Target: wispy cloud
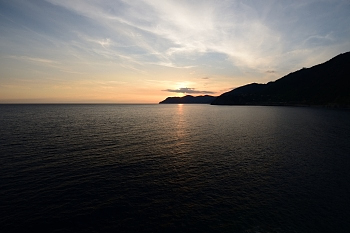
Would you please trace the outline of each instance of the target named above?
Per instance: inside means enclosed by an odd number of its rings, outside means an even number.
[[[33,63],[39,66],[43,66],[51,68],[61,72],[73,74],[80,74],[78,75],[86,74],[86,73],[73,70],[66,66],[60,62],[48,59],[40,58],[36,57],[22,56],[9,56],[9,58],[26,62]]]
[[[104,29],[110,32],[111,36],[96,42],[105,48],[110,46],[111,42],[116,40],[124,46],[135,46],[136,50],[128,50],[129,55],[133,53],[138,55],[137,60],[143,62],[154,63],[170,67],[188,68],[194,66],[193,64],[181,64],[184,58],[195,58],[205,53],[218,53],[226,55],[233,65],[252,69],[263,70],[267,67],[284,61],[281,57],[291,51],[297,51],[308,45],[322,43],[326,47],[330,36],[325,36],[321,30],[315,32],[315,27],[311,30],[304,24],[298,25],[297,31],[294,29],[298,19],[297,16],[310,11],[314,11],[313,7],[314,1],[308,1],[302,4],[291,2],[285,4],[269,2],[263,4],[256,2],[249,3],[242,1],[210,1],[140,0],[136,2],[123,0],[119,1],[106,1],[100,2],[86,1],[46,0],[51,3],[62,7],[95,21]],[[308,53],[312,54],[316,48],[308,48]],[[327,7],[326,2],[319,3]],[[327,13],[326,8],[321,12]],[[119,49],[117,53],[124,53]],[[311,21],[312,25],[317,22]]]
[[[182,69],[189,69],[194,67],[196,66],[178,66],[170,62],[160,62],[156,63],[151,63],[149,64],[154,64],[156,65],[168,67]]]
[[[64,7],[96,21],[119,37],[125,45],[134,45],[149,54],[153,54],[156,62],[161,65],[174,64],[179,67],[176,56],[192,56],[203,53],[210,52],[222,53],[228,55],[235,64],[252,66],[269,62],[265,55],[267,51],[271,53],[277,49],[278,35],[257,19],[253,8],[243,4],[235,4],[207,2],[203,4],[173,1],[151,1],[147,0],[141,1],[136,4],[123,1],[119,4],[111,4],[108,0],[106,5],[110,7],[109,11],[100,4],[82,1],[78,2],[49,0],[50,2]],[[143,8],[149,9],[148,14],[139,14]],[[102,45],[109,44],[108,41],[97,41]],[[125,14],[121,11],[118,7],[124,8]],[[114,11],[118,14],[110,14]],[[156,45],[154,39],[158,40]]]
[[[194,88],[189,88],[185,87],[187,88],[172,89],[168,89],[164,90],[163,91],[179,93],[190,94],[215,94],[215,92],[209,91],[203,91],[197,90]]]
[[[9,57],[14,59],[26,61],[38,63],[45,64],[58,64],[58,62],[56,61],[51,60],[47,59],[39,58],[35,57],[21,56],[9,56]]]

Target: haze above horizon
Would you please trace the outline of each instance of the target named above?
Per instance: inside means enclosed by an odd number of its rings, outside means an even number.
[[[254,82],[267,83],[303,67],[309,67],[324,62],[341,53],[350,51],[350,2],[345,0],[334,1],[328,0],[286,1],[225,1],[143,0],[135,1],[117,0],[90,1],[48,0],[16,0],[8,1],[0,0],[0,103],[157,103],[168,96],[199,95],[219,95],[236,87]]]

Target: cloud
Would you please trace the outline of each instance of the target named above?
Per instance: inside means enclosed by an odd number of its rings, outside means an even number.
[[[272,70],[267,70],[266,73],[276,73],[276,71]]]
[[[0,10],[0,25],[4,31],[0,40],[0,47],[4,50],[2,54],[12,54],[32,62],[60,66],[68,70],[83,66],[98,70],[104,70],[107,66],[112,70],[121,69],[149,75],[154,69],[171,68],[196,70],[198,75],[201,71],[219,83],[224,83],[222,74],[234,81],[248,76],[258,82],[263,72],[277,70],[281,74],[290,72],[301,67],[314,65],[350,49],[349,35],[350,5],[347,1],[324,1],[306,0],[301,3],[294,1],[247,1],[153,0],[140,0],[136,1],[118,0],[89,1],[79,0],[47,0],[45,1],[8,1],[8,5],[17,10],[18,17],[4,8]]]
[[[330,22],[334,25],[343,22],[347,22],[349,5],[339,2],[330,8],[327,2],[318,3],[312,0],[306,1],[301,4],[297,2],[277,3],[270,1],[263,3],[256,1],[249,2],[243,1],[214,1],[150,0],[128,1],[124,0],[114,1],[89,1],[45,0],[55,5],[63,7],[94,22],[100,28],[96,30],[95,41],[100,47],[111,49],[110,53],[132,57],[139,62],[147,64],[158,64],[164,66],[184,68],[199,66],[195,61],[204,54],[214,53],[225,55],[233,65],[246,69],[264,70],[272,64],[277,65],[286,61],[282,59],[292,51],[304,50],[312,46],[316,48],[309,49],[306,55],[313,56],[318,46],[327,47],[337,36],[337,31],[331,33],[322,21]],[[349,32],[345,33],[340,25],[331,29],[340,31],[343,38],[348,38]],[[306,57],[297,57],[295,62],[302,64]],[[302,23],[307,14],[308,24]],[[122,47],[129,47],[129,49],[119,49]],[[119,44],[118,48],[111,46]],[[321,6],[314,7],[316,3]],[[105,34],[100,36],[96,33]]]
[[[187,88],[172,89],[168,89],[164,90],[163,91],[179,93],[190,94],[215,94],[215,92],[209,91],[203,91],[195,90],[195,88],[189,88],[185,87]]]
[[[46,64],[54,64],[58,62],[52,60],[40,58],[35,57],[21,56],[10,56],[10,58],[23,60],[26,61],[41,63]]]
[[[275,53],[278,48],[278,34],[259,21],[254,8],[243,3],[215,2],[208,1],[200,4],[196,2],[178,1],[141,0],[136,3],[125,1],[115,3],[107,1],[103,4],[83,1],[75,2],[64,0],[46,0],[53,4],[61,6],[73,12],[91,19],[101,27],[100,31],[108,31],[110,35],[102,36],[107,39],[94,41],[105,48],[115,41],[124,46],[135,46],[133,50],[127,51],[129,55],[136,52],[137,58],[141,61],[149,63],[153,62],[161,65],[179,67],[192,67],[192,64],[183,65],[184,58],[189,58],[193,60],[205,53],[217,53],[227,55],[234,64],[242,66],[247,65],[251,67],[268,63],[269,59],[266,53]],[[147,14],[142,13],[147,9]]]
[[[149,64],[154,64],[156,65],[168,67],[172,68],[185,69],[189,69],[194,67],[196,66],[177,66],[174,64],[169,62],[167,63],[163,62],[160,62],[156,63],[151,63]]]

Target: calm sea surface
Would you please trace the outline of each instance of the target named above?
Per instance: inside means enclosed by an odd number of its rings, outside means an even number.
[[[287,107],[217,106],[203,105],[0,105],[0,232],[32,232],[39,230],[50,232],[243,232],[251,233],[280,232],[350,232],[350,110]]]

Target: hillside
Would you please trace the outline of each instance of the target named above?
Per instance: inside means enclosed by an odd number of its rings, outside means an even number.
[[[205,104],[209,104],[213,102],[211,101],[214,101],[216,97],[207,95],[201,96],[196,96],[196,97],[189,95],[187,95],[183,97],[168,97],[164,100],[158,103],[163,104],[179,104],[184,103],[189,104],[187,103]]]
[[[214,105],[313,105],[336,106],[350,106],[350,51],[339,55],[324,63],[309,68],[305,68],[289,74],[275,81],[264,84],[260,84],[254,83],[239,87],[223,94],[216,98],[212,103]]]

